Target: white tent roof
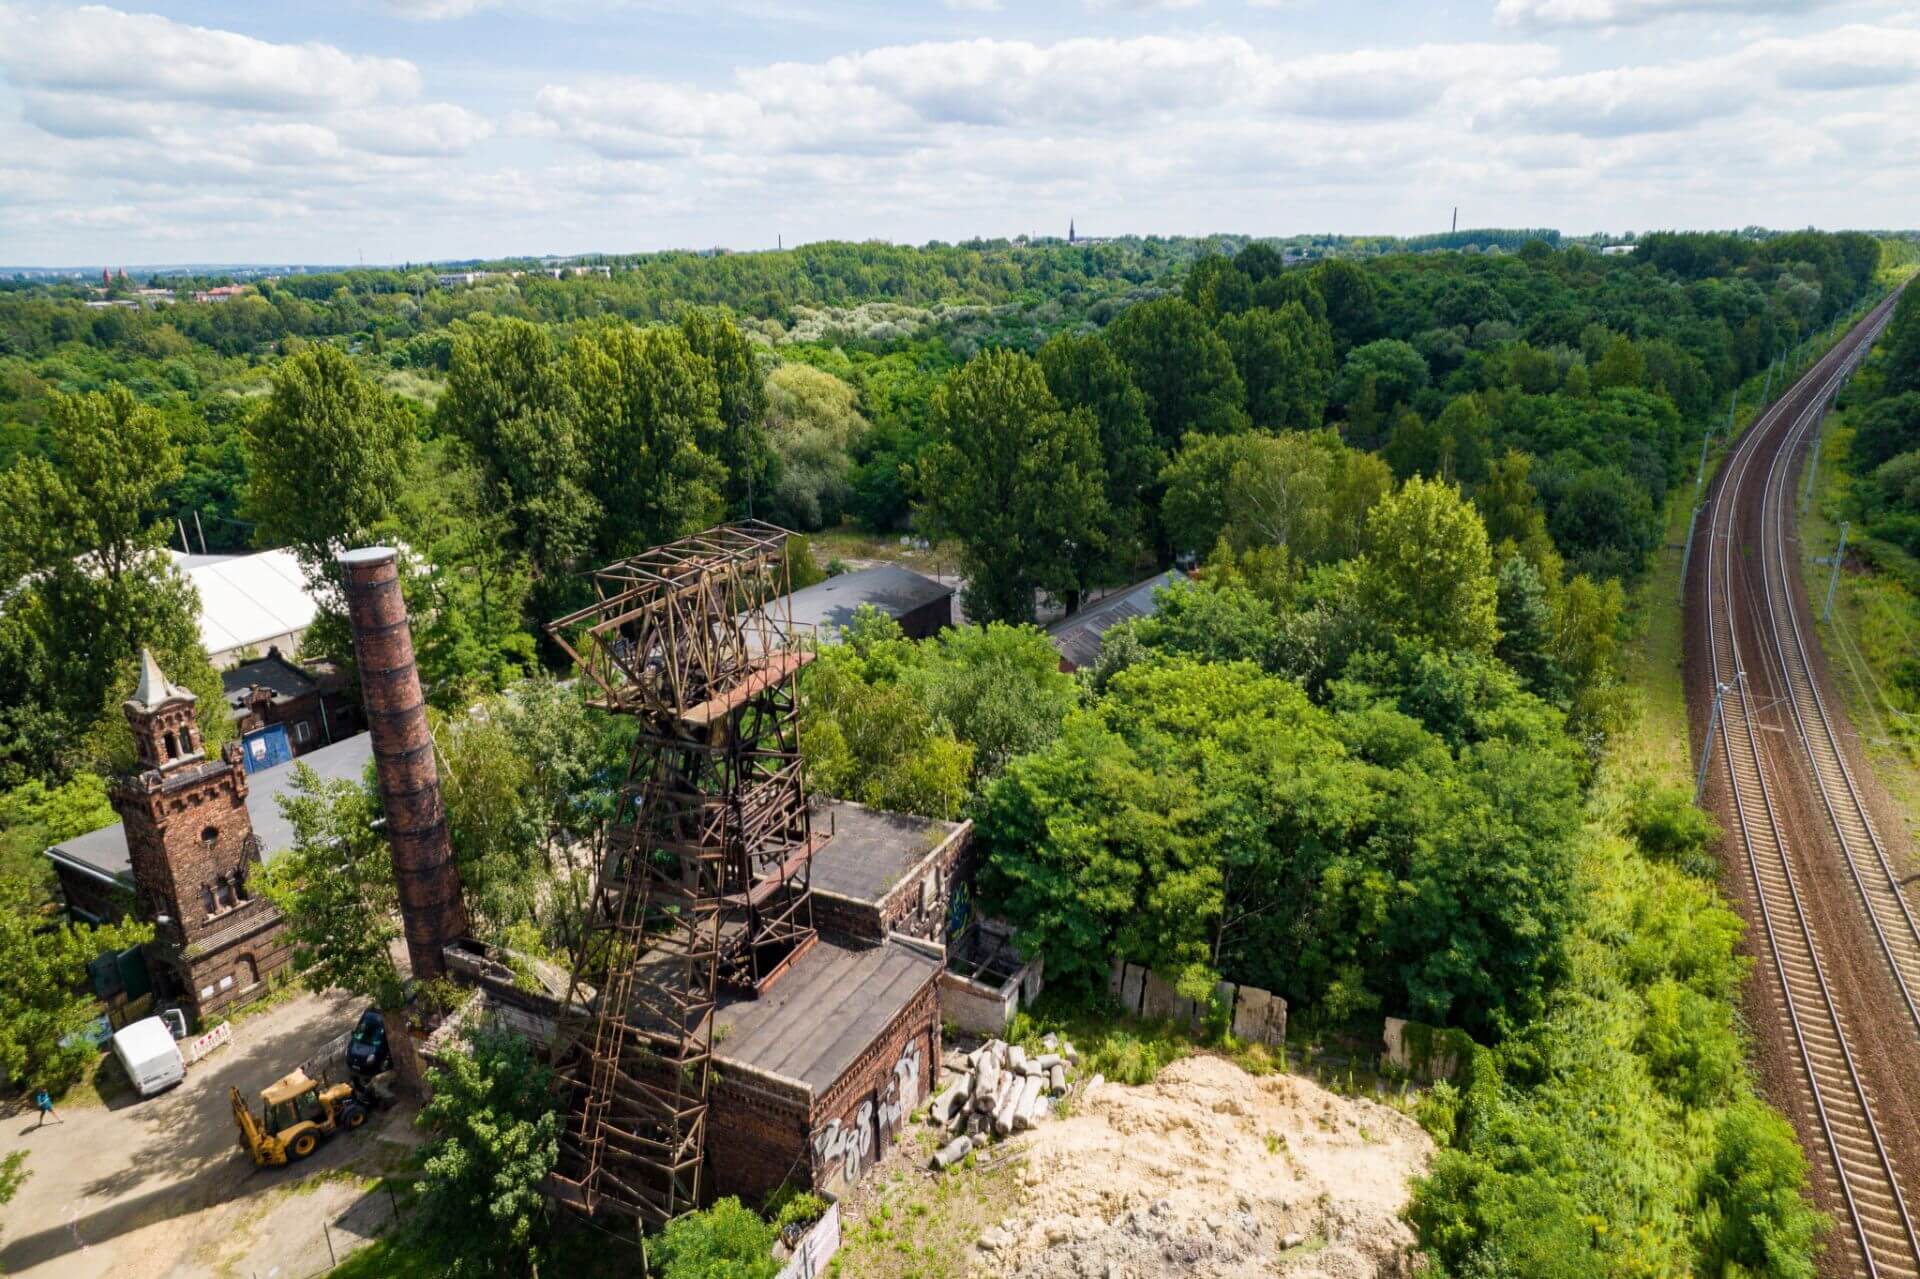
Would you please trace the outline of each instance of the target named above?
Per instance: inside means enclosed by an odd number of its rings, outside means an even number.
[[[254,554],[218,558],[175,556],[176,567],[195,585],[200,597],[200,632],[202,643],[209,654],[219,654],[273,640],[288,634],[303,631],[313,622],[318,610],[295,556],[287,549],[278,549]]]

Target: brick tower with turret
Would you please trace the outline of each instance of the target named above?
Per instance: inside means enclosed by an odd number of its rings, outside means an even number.
[[[263,862],[246,803],[249,785],[237,741],[211,759],[204,750],[195,695],[167,680],[151,653],[142,651],[140,684],[123,706],[135,742],[136,764],[110,785],[109,797],[124,827],[139,916],[156,924],[147,957],[162,1001],[177,1000],[202,1019],[264,992],[264,979],[288,959],[281,917],[252,882]]]

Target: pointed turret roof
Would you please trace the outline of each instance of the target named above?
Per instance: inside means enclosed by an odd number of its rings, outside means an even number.
[[[191,703],[197,699],[194,694],[168,680],[149,649],[143,647],[141,655],[141,670],[139,682],[129,704],[151,711],[166,703],[183,700]]]

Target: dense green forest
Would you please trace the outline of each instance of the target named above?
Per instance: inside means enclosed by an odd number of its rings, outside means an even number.
[[[0,616],[0,782],[11,860],[98,812],[98,773],[115,765],[117,706],[142,643],[196,689],[213,683],[179,579],[153,553],[195,512],[213,547],[292,546],[330,605],[333,550],[376,537],[406,546],[422,667],[437,707],[458,710],[515,685],[545,690],[444,736],[475,784],[447,799],[480,928],[561,953],[576,921],[541,904],[555,832],[592,825],[567,799],[595,788],[616,752],[539,673],[555,661],[538,628],[579,599],[580,569],[728,517],[936,538],[958,558],[971,625],[919,644],[869,616],[809,671],[803,744],[817,788],[912,812],[976,817],[987,860],[979,891],[1062,986],[1096,998],[1111,955],[1152,963],[1203,998],[1221,976],[1282,991],[1303,1028],[1332,1035],[1388,1012],[1460,1027],[1489,1049],[1428,1116],[1446,1146],[1413,1215],[1439,1275],[1809,1274],[1816,1231],[1791,1130],[1753,1097],[1736,1020],[1739,921],[1715,891],[1707,825],[1682,794],[1653,790],[1601,805],[1595,784],[1626,709],[1615,664],[1623,611],[1705,437],[1777,362],[1819,339],[1875,291],[1882,244],[1868,235],[1648,235],[1622,257],[1519,232],[1481,252],[1389,252],[1296,264],[1269,243],[1181,241],[961,246],[820,245],[771,255],[652,255],[600,277],[503,276],[444,290],[428,272],[359,272],[273,281],[228,302],[101,308],[44,287],[0,294],[0,581],[14,583]],[[1176,562],[1196,570],[1150,617],[1111,633],[1097,669],[1064,676],[1034,617]],[[1883,460],[1879,538],[1903,546],[1908,423]],[[316,795],[307,813],[316,848],[355,802]],[[308,637],[310,654],[344,657],[343,631],[331,613]]]

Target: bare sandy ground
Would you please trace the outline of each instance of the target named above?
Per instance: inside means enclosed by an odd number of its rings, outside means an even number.
[[[1170,1065],[1153,1085],[1135,1088],[1104,1086],[1065,1118],[1044,1124],[1026,1140],[1023,1199],[1017,1212],[982,1235],[975,1272],[1027,1279],[1153,1279],[1172,1275],[1227,1279],[1280,1275],[1303,1279],[1370,1279],[1408,1274],[1412,1232],[1398,1217],[1408,1198],[1408,1180],[1427,1166],[1433,1143],[1412,1119],[1383,1104],[1338,1096],[1303,1078],[1283,1074],[1254,1078],[1223,1057],[1195,1056]]]

